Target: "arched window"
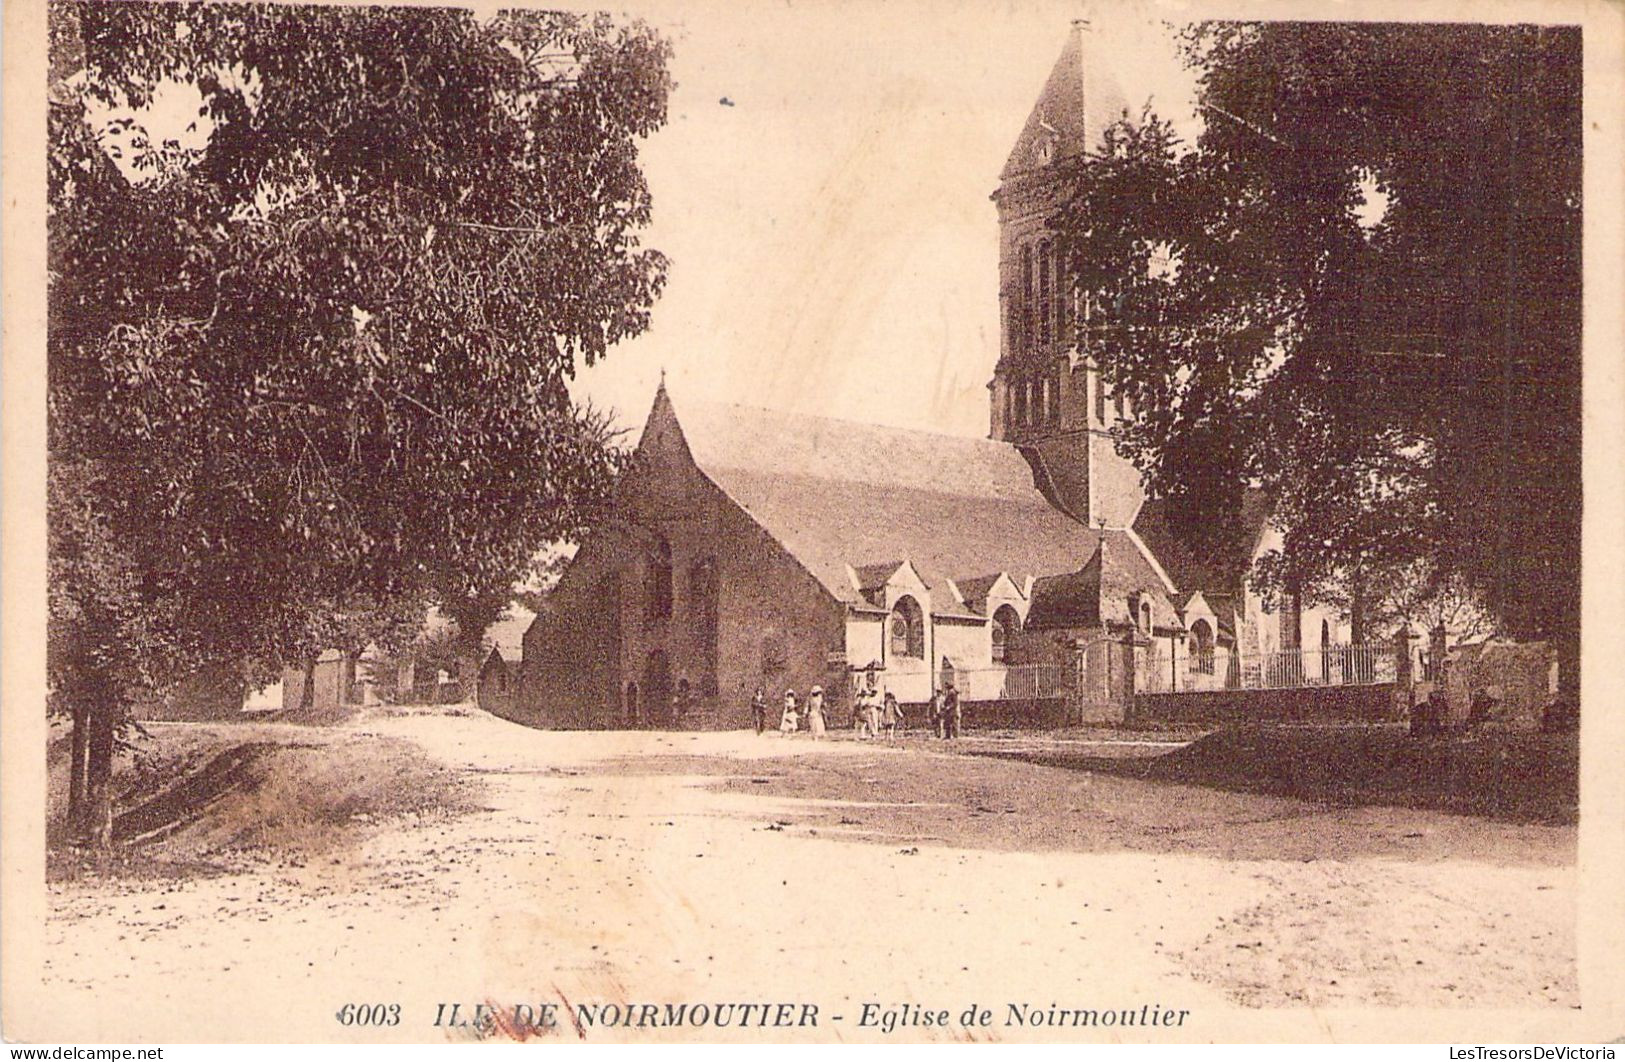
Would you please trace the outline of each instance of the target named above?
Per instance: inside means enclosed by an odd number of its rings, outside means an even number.
[[[1138,621],[1140,629],[1147,634],[1152,633],[1152,608],[1149,600],[1143,597],[1138,601]]]
[[[689,570],[689,596],[686,607],[692,619],[696,641],[700,650],[699,691],[706,696],[715,696],[717,692],[717,667],[719,620],[719,581],[714,558],[706,557],[693,563]]]
[[[889,651],[892,656],[922,659],[925,655],[923,615],[917,602],[911,596],[902,596],[897,602],[892,611],[889,622]]]
[[[1072,308],[1074,294],[1067,280],[1064,264],[1064,259],[1057,246],[1054,253],[1054,273],[1056,316],[1056,339],[1063,344],[1070,344],[1073,313]]]
[[[996,610],[992,619],[992,658],[994,662],[1003,663],[1008,660],[1009,645],[1012,637],[1020,628],[1020,617],[1011,605],[1003,605]]]
[[[1028,341],[1033,331],[1031,319],[1032,305],[1033,265],[1031,247],[1023,246],[1020,253],[1020,267],[1021,271],[1020,290],[1021,311],[1020,316],[1021,324],[1018,334],[1019,341],[1018,348],[1023,353],[1030,347]]]
[[[1192,625],[1190,633],[1189,672],[1210,675],[1214,673],[1214,645],[1212,629],[1205,619],[1198,619]]]
[[[1051,340],[1053,320],[1052,313],[1052,246],[1046,241],[1038,246],[1037,288],[1034,294],[1037,308],[1037,336],[1040,347],[1047,346]]]
[[[662,537],[657,540],[650,561],[648,592],[648,616],[655,618],[668,618],[672,615],[673,599],[673,574],[671,549],[667,540]]]

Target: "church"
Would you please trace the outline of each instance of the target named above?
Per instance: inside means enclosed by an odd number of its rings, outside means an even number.
[[[1091,52],[1088,24],[1076,23],[1003,170],[994,196],[1000,228],[1000,350],[991,375],[989,438],[973,439],[703,401],[660,385],[607,523],[585,541],[525,637],[511,714],[541,727],[746,727],[752,694],[760,688],[775,707],[785,692],[824,687],[835,720],[843,720],[857,682],[882,687],[915,706],[952,681],[967,702],[1040,702],[1065,682],[1083,721],[1121,721],[1135,691],[1219,689],[1240,683],[1240,670],[1278,650],[1320,650],[1346,641],[1346,629],[1331,611],[1291,606],[1272,612],[1232,574],[1280,543],[1262,496],[1248,497],[1242,518],[1251,545],[1247,557],[1197,557],[1170,531],[1162,503],[1146,499],[1139,472],[1114,449],[1113,430],[1135,411],[1101,380],[1075,334],[1045,221],[1061,195],[1055,164],[1097,145],[1106,126],[1127,114],[1124,94]]]

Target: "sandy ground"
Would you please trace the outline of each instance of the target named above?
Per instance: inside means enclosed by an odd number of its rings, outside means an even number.
[[[77,1040],[464,1039],[478,1029],[435,1027],[438,1004],[527,1003],[791,1002],[818,1006],[816,1029],[574,1029],[567,1020],[540,1035],[594,1039],[873,1039],[883,1032],[860,1024],[866,1005],[992,1010],[986,1030],[902,1028],[893,1039],[1196,1038],[1236,1033],[1204,1017],[1235,1008],[1457,1007],[1562,1009],[1576,1005],[1574,830],[1387,808],[1341,808],[934,751],[928,742],[899,747],[748,735],[536,732],[484,716],[429,716],[357,721],[338,731],[347,740],[406,739],[434,760],[483,780],[482,809],[455,819],[408,817],[371,828],[359,844],[243,872],[183,880],[53,884],[47,982]],[[1011,1027],[1009,1006],[1189,1011],[1180,1029]],[[341,1026],[334,1015],[344,1003],[400,1003],[400,1025],[363,1029]]]

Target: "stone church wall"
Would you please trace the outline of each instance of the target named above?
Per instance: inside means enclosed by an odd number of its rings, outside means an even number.
[[[831,654],[844,649],[844,608],[695,467],[674,435],[671,439],[654,438],[641,451],[645,464],[632,473],[617,502],[617,519],[586,544],[554,592],[548,614],[526,634],[523,674],[514,712],[519,721],[543,727],[614,728],[636,725],[670,726],[671,697],[650,697],[659,688],[657,654],[664,657],[666,686],[674,694],[686,680],[691,697],[683,725],[722,729],[749,725],[751,693],[759,683],[776,707],[789,687],[803,699],[813,683],[827,685],[845,669],[831,665]],[[662,538],[670,552],[670,615],[653,606]],[[708,563],[716,584],[714,607],[705,604],[702,570]],[[636,684],[637,715],[630,710],[628,684]]]

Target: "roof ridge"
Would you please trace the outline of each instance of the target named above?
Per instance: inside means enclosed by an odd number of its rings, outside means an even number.
[[[876,430],[979,445],[991,448],[1015,448],[1013,444],[983,436],[960,435],[952,433],[824,414],[817,414],[740,402],[723,401],[701,398],[683,399],[685,405],[709,406],[715,409],[734,409],[836,424],[851,425],[872,431]]]

